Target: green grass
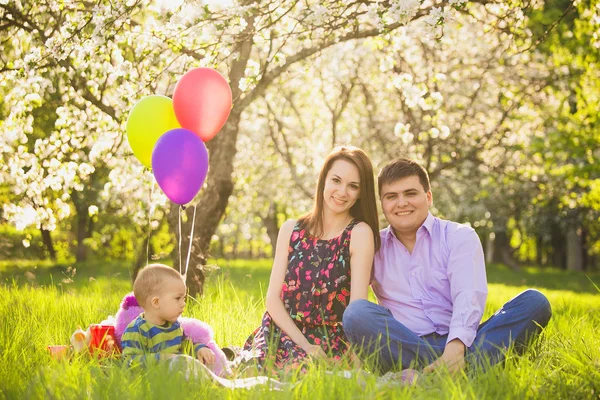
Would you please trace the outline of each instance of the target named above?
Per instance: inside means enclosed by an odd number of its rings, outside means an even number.
[[[555,270],[529,268],[515,272],[497,264],[488,269],[490,290],[485,319],[505,302],[527,287],[534,287],[543,291],[552,303],[554,315],[540,341],[523,356],[510,356],[504,366],[497,366],[482,374],[451,377],[443,373],[428,375],[415,387],[378,386],[374,375],[365,376],[364,387],[356,381],[330,375],[320,366],[315,366],[293,386],[285,392],[268,391],[268,387],[231,391],[204,382],[186,381],[182,375],[159,368],[137,373],[128,370],[118,361],[98,361],[82,357],[74,359],[71,363],[52,360],[44,349],[50,344],[68,344],[69,337],[79,324],[83,327],[98,322],[117,311],[120,300],[131,288],[130,273],[126,264],[101,262],[77,265],[75,274],[66,271],[70,264],[52,265],[45,263],[12,264],[4,261],[0,267],[0,398],[14,399],[67,398],[121,399],[180,398],[281,398],[342,399],[365,398],[450,398],[469,399],[492,398],[597,398],[600,393],[600,295],[593,282],[600,283],[600,277]],[[214,328],[219,345],[241,345],[249,334],[259,325],[264,308],[264,299],[270,271],[270,261],[216,261],[220,268],[208,277],[205,295],[197,301],[189,301],[185,315],[205,320]]]

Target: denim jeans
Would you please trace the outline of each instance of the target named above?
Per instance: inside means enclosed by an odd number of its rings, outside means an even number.
[[[365,300],[355,300],[346,309],[343,316],[343,325],[346,336],[361,357],[374,361],[377,369],[382,373],[398,368],[421,368],[428,365],[443,354],[448,335],[433,334],[418,336],[393,317],[392,313],[386,308]],[[475,339],[472,345],[466,349],[465,358],[469,366],[478,366],[482,368],[503,361],[506,349],[513,344],[516,353],[522,353],[531,339],[539,334],[547,324],[552,314],[550,303],[542,293],[536,290],[528,289],[503,305],[501,309],[479,326]]]

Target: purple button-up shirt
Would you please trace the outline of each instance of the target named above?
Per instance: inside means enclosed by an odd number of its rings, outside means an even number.
[[[412,254],[406,248],[396,237],[391,226],[381,230],[381,248],[375,256],[372,280],[371,284],[380,305],[390,309],[395,319],[420,336],[435,332],[442,335],[448,334],[448,342],[458,337],[467,347],[472,345],[483,313],[487,296],[487,284],[484,257],[481,241],[474,230],[468,226],[437,218],[429,214],[422,226],[417,230],[416,241]]]

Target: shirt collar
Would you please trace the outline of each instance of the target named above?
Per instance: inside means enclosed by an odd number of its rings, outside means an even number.
[[[427,218],[419,229],[424,228],[431,236],[433,229],[433,227],[435,222],[435,218],[429,211]],[[387,225],[389,226],[385,229],[385,234],[388,239],[396,237],[395,236],[394,231],[391,225]]]
[[[435,219],[431,213],[429,212],[427,217],[423,224],[422,225],[428,232],[431,236],[432,233],[435,220]]]
[[[388,225],[388,227],[384,229],[385,233],[385,237],[388,239],[395,237],[395,235],[393,229],[391,225]]]

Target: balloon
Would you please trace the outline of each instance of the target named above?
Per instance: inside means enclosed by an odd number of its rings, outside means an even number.
[[[205,142],[213,138],[224,125],[229,115],[232,104],[232,94],[229,85],[224,77],[214,69],[208,68],[195,68],[184,74],[176,84],[173,95],[173,105],[176,116],[181,126],[194,132]]]
[[[168,131],[158,139],[152,154],[152,169],[158,184],[168,198],[178,204],[182,205],[191,201],[201,188],[206,178],[209,163],[207,150],[201,139],[196,134],[186,129],[181,128]]]
[[[135,104],[128,117],[126,126],[127,138],[133,153],[140,162],[147,167],[151,167],[151,163],[152,151],[159,137],[169,130],[180,127],[175,115],[173,108],[173,103],[171,99],[165,96],[157,95],[151,95],[143,98]]]

